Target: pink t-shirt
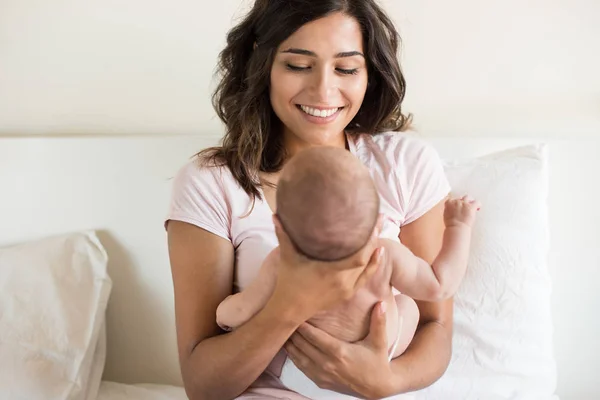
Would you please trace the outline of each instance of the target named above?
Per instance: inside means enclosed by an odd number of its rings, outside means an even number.
[[[172,198],[167,218],[193,224],[232,242],[235,250],[235,264],[234,285],[235,291],[242,290],[252,281],[266,256],[278,244],[272,222],[272,212],[266,201],[258,199],[251,211],[251,199],[238,184],[226,167],[200,167],[196,161],[191,161],[180,169],[174,179]],[[347,135],[350,151],[368,167],[380,194],[384,224],[381,236],[394,239],[398,238],[402,226],[419,218],[449,194],[450,188],[440,158],[431,145],[412,134],[391,132],[375,135]]]

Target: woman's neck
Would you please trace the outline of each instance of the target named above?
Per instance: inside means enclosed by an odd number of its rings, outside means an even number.
[[[349,146],[345,132],[336,137],[336,140],[328,143],[314,144],[299,140],[296,135],[286,132],[284,135],[284,142],[285,150],[287,155],[286,159],[283,163],[283,165],[297,153],[307,148],[319,146],[332,146],[341,148],[345,148],[349,150]],[[275,212],[275,192],[281,173],[281,168],[279,171],[268,173],[263,171],[259,173],[259,177],[266,200],[273,212]]]
[[[303,150],[311,147],[324,146],[330,146],[335,147],[344,148],[348,149],[348,144],[346,138],[345,132],[341,132],[338,136],[337,134],[333,141],[316,144],[301,140],[295,135],[291,133],[285,132],[284,135],[284,144],[286,152],[288,159],[292,157],[299,152]]]
[[[349,144],[348,144],[345,132],[343,132],[332,141],[324,143],[316,144],[309,143],[301,140],[295,135],[287,132],[284,135],[284,144],[287,157],[283,163],[284,167],[288,160],[292,158],[296,154],[301,151],[308,148],[320,146],[331,146],[349,149]],[[263,193],[267,202],[273,213],[276,213],[275,194],[276,188],[281,174],[281,170],[269,173],[265,172],[260,172],[259,175]]]

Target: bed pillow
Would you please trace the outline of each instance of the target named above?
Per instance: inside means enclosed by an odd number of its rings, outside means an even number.
[[[55,400],[92,400],[97,396],[106,349],[102,332],[106,307],[112,285],[107,273],[107,255],[94,232],[83,232],[45,238],[0,249],[0,399]]]
[[[556,365],[553,352],[553,328],[551,314],[551,282],[547,261],[549,246],[549,229],[547,205],[548,187],[547,148],[542,144],[514,148],[477,158],[445,161],[446,172],[455,197],[469,193],[483,203],[474,228],[470,260],[465,278],[455,298],[455,316],[452,360],[445,375],[433,385],[417,393],[419,399],[487,399],[554,399],[556,387]]]

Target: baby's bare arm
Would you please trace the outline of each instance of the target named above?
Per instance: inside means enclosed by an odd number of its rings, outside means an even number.
[[[263,263],[255,279],[251,282],[249,286],[241,292],[229,296],[222,301],[218,307],[216,312],[217,324],[224,330],[232,330],[240,326],[249,320],[263,308],[272,294],[276,283],[276,250],[273,250],[267,257]]]
[[[423,260],[417,257],[405,246],[401,243],[387,239],[381,239],[381,243],[384,248],[387,259],[391,264],[391,285],[404,294],[416,300],[429,300],[431,289],[437,282],[431,266]]]
[[[453,296],[458,289],[467,267],[471,238],[471,226],[474,221],[474,215],[480,205],[476,202],[463,199],[457,200],[452,200],[447,203],[446,224],[441,251],[431,265],[414,255],[410,250],[400,243],[385,239],[385,246],[389,259],[392,264],[392,272],[391,283],[396,289],[417,300],[430,301],[440,301]]]

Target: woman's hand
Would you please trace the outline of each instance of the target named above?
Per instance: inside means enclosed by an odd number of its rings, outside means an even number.
[[[291,307],[299,322],[303,322],[319,312],[333,307],[342,301],[350,299],[374,274],[379,266],[383,265],[383,248],[377,248],[381,220],[380,218],[367,244],[355,254],[341,261],[329,262],[323,262],[311,260],[297,252],[278,219],[275,215],[273,219],[279,244],[278,252],[277,281],[271,301]]]
[[[395,379],[388,360],[388,349],[386,329],[385,302],[380,302],[374,307],[371,317],[370,332],[364,340],[353,343],[341,341],[329,335],[325,332],[307,323],[302,324],[286,343],[285,348],[290,358],[301,371],[321,388],[351,395],[356,397],[368,399],[381,399],[395,394],[389,384]]]

